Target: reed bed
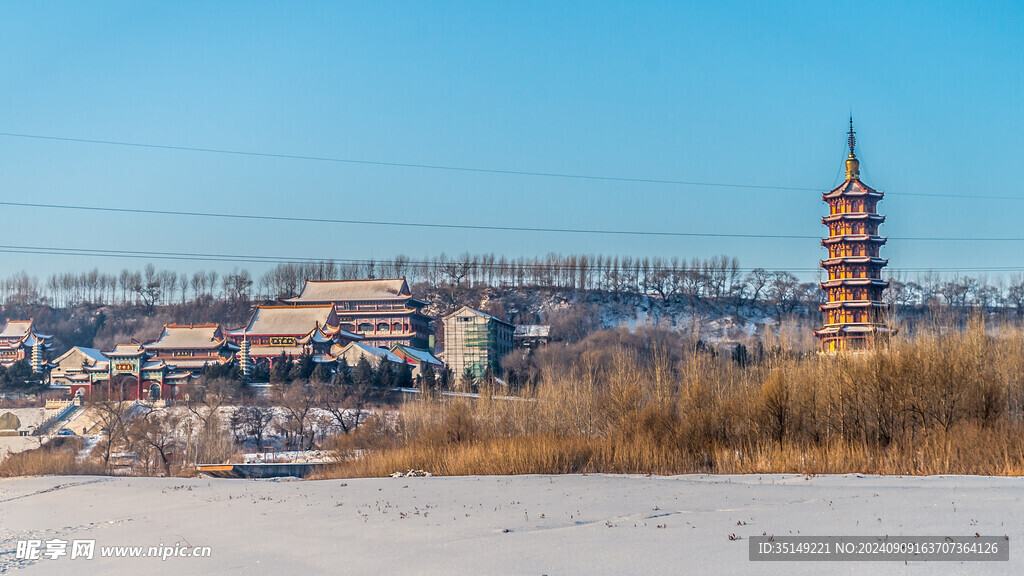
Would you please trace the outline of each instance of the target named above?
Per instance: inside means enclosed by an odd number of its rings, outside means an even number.
[[[483,388],[477,400],[430,397],[405,402],[396,418],[376,419],[337,443],[339,463],[323,472],[324,477],[381,476],[417,468],[441,475],[592,473],[823,473],[1024,475],[1024,331],[1014,327],[991,328],[978,320],[961,330],[929,329],[893,341],[869,353],[823,356],[774,345],[748,365],[698,346],[676,345],[662,337],[594,338],[568,351],[573,361],[543,369],[537,383],[522,391],[520,402],[498,399],[508,391]]]

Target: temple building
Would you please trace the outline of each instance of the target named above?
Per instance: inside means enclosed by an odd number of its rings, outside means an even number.
[[[360,335],[364,343],[385,348],[398,344],[429,350],[433,348],[432,318],[421,312],[428,303],[412,297],[408,284],[404,278],[393,279],[306,281],[298,296],[282,300],[286,303],[298,306],[314,306],[328,304],[334,305],[342,330]]]
[[[28,360],[34,373],[41,373],[46,364],[45,352],[50,346],[49,341],[53,336],[35,333],[33,318],[25,321],[7,319],[0,331],[0,366],[9,367],[19,360]]]
[[[887,238],[878,236],[878,227],[886,219],[875,211],[884,194],[864,184],[860,178],[859,162],[855,154],[856,140],[851,117],[848,137],[849,153],[846,163],[846,179],[841,185],[823,195],[823,199],[829,206],[829,214],[821,222],[829,228],[829,236],[820,243],[829,250],[828,258],[820,263],[829,277],[819,285],[827,295],[827,302],[819,306],[824,316],[824,326],[814,332],[820,340],[821,352],[832,353],[870,348],[877,339],[887,337],[891,331],[885,320],[887,306],[881,295],[889,283],[881,278],[881,270],[889,262],[878,255]]]
[[[236,344],[229,342],[220,325],[215,323],[192,325],[165,324],[160,335],[154,342],[144,345],[145,349],[152,354],[152,361],[162,361],[172,364],[178,369],[184,369],[198,374],[207,365],[222,365],[232,362],[235,352],[240,348]]]
[[[50,383],[51,387],[61,387],[70,389],[72,385],[90,382],[89,369],[100,363],[105,363],[110,360],[97,349],[75,346],[57,358],[50,364],[51,368],[49,372]]]
[[[242,349],[238,359],[243,366],[271,363],[282,354],[296,358],[308,352],[316,362],[334,362],[337,358],[331,354],[332,346],[338,344],[343,346],[353,341],[362,340],[360,336],[342,329],[334,305],[307,305],[303,306],[283,305],[258,306],[247,325],[237,329],[227,331],[226,335],[230,342]]]
[[[411,366],[413,379],[418,379],[422,374],[424,368],[429,365],[436,375],[444,368],[444,363],[427,351],[416,349],[411,347],[398,344],[391,347],[391,352]]]
[[[180,398],[184,394],[187,383],[193,376],[187,371],[175,371],[173,366],[159,360],[152,360],[149,352],[140,344],[117,344],[113,350],[99,353],[94,349],[74,348],[56,360],[57,384],[66,383],[72,395],[91,397],[99,393],[107,398],[125,400],[171,400]],[[77,370],[74,366],[74,362],[81,362]],[[51,374],[51,383],[55,375]]]

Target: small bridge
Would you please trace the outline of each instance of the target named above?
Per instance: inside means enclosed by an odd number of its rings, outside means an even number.
[[[301,462],[299,463],[260,463],[238,464],[201,464],[197,466],[199,472],[222,478],[268,478],[291,477],[303,478],[313,473],[325,463],[319,462]]]

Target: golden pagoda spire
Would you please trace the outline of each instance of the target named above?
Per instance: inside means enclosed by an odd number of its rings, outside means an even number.
[[[856,159],[855,152],[856,140],[852,117],[852,114],[849,121],[850,125],[848,136],[849,154],[848,158],[845,162],[846,168],[846,179],[849,180],[859,179],[859,160]]]

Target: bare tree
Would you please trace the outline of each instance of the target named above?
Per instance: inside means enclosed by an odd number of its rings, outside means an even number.
[[[350,373],[351,369],[343,363],[332,381],[321,383],[316,385],[315,393],[318,407],[330,413],[338,427],[346,434],[357,428],[366,417],[366,409],[370,402],[371,394],[371,381],[367,379],[353,379]]]
[[[180,446],[179,428],[182,420],[180,414],[167,410],[150,408],[142,415],[133,419],[127,429],[127,434],[135,446],[143,450],[150,449],[158,459],[165,475],[170,477],[172,459],[174,454]],[[147,471],[150,464],[147,457]]]

